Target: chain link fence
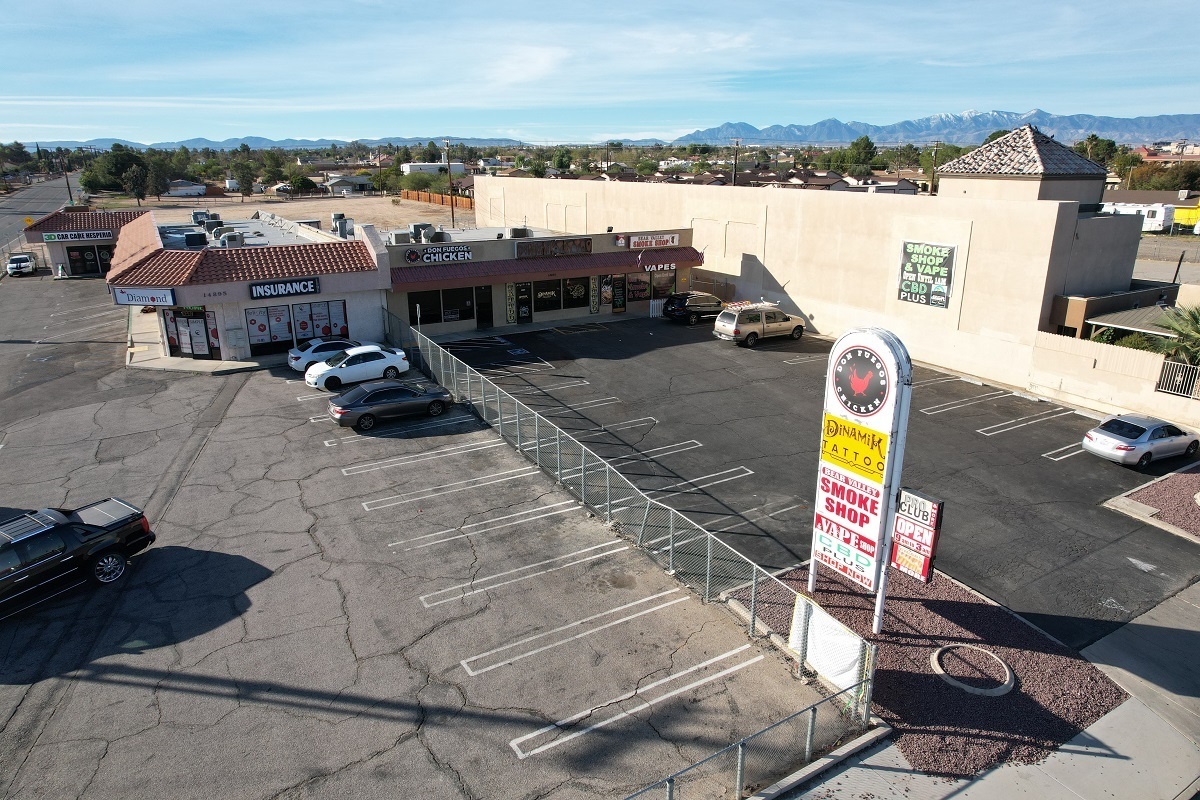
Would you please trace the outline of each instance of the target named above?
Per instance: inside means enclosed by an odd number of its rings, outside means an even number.
[[[740,743],[739,768],[759,770],[759,761],[771,763],[778,777],[780,764],[794,762],[798,752],[807,758],[867,726],[876,649],[813,602],[679,512],[647,497],[627,478],[578,441],[461,360],[390,313],[387,317],[389,343],[407,349],[413,364],[452,392],[457,401],[467,404],[507,442],[554,479],[617,532],[653,558],[666,571],[705,599],[736,603],[744,613],[738,616],[750,637],[775,633],[797,658],[800,672],[823,679],[839,692]],[[734,757],[724,750],[695,766],[686,781],[702,782],[706,770],[725,775],[727,771],[718,761]],[[804,714],[810,714],[811,723],[799,721]],[[804,739],[797,751],[797,735]],[[749,739],[758,743],[750,750]]]
[[[854,686],[797,712],[743,739],[676,773],[629,796],[625,800],[662,798],[666,800],[708,800],[745,797],[771,785],[836,748],[846,740],[848,731],[857,730],[856,723],[863,711],[857,698],[864,696],[858,686]]]

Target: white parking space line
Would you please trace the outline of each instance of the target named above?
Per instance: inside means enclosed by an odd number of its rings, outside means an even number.
[[[287,384],[304,383],[306,379],[302,378],[296,379],[286,379],[285,382]]]
[[[522,525],[530,521],[571,512],[578,508],[576,501],[570,500],[488,519],[456,528],[447,529],[387,544],[389,548],[416,542],[421,543],[404,548],[402,552],[420,549],[517,525]]]
[[[636,697],[646,697],[654,690],[750,649],[747,644],[654,682],[649,683],[617,697],[510,741],[510,746],[521,760],[561,745],[691,690],[720,679],[763,660],[764,656],[760,654],[751,659],[680,687],[651,697],[631,707],[620,706],[620,710],[584,728],[566,733],[570,726],[579,721],[594,717],[598,713]],[[527,742],[561,730],[563,735],[527,751],[521,747]]]
[[[1073,443],[1042,454],[1042,457],[1054,461],[1060,461],[1065,459],[1086,452],[1078,443]]]
[[[507,391],[510,396],[521,396],[535,394],[543,394],[560,389],[571,388],[590,385],[589,381],[585,380],[578,380],[542,387],[531,387],[527,389]]]
[[[613,424],[601,426],[571,433],[572,437],[578,440],[588,439],[603,436],[614,431],[624,430],[655,425],[658,421],[653,417],[644,417]]]
[[[515,469],[445,485],[439,488],[408,493],[362,502],[364,510],[371,511],[433,498],[527,477],[540,475],[540,470],[535,467]]]
[[[297,401],[302,402],[320,398],[329,398],[334,396],[333,394],[321,392],[323,393],[310,394],[295,397]]]
[[[489,576],[476,577],[472,580],[425,595],[419,599],[426,608],[431,608],[479,593],[484,592],[584,563],[620,553],[632,549],[630,545],[619,539]],[[540,567],[548,568],[529,573]],[[549,568],[551,564],[558,564]]]
[[[539,412],[543,417],[558,416],[563,416],[584,410],[614,403],[620,402],[620,399],[616,397],[606,397],[594,400],[577,403],[559,410],[544,412]]]
[[[962,400],[952,401],[920,409],[921,413],[932,415],[954,410],[1009,394],[1008,392],[1001,390],[978,395],[968,398]]]
[[[910,385],[914,387],[956,381],[960,381],[961,379],[957,377],[941,377],[937,378],[927,379],[914,382]]]
[[[515,359],[485,363],[472,367],[481,374],[488,374],[500,376],[532,372],[539,372],[557,369],[554,365],[535,355],[532,359]]]
[[[608,464],[613,465],[624,463],[647,462],[654,461],[660,457],[674,454],[702,447],[702,443],[697,440],[690,440],[682,442],[641,451],[634,454],[607,459]]]
[[[742,466],[707,475],[693,480],[683,481],[657,489],[644,492],[647,496],[654,495],[673,495],[695,493],[707,487],[753,475],[754,471]],[[686,486],[691,487],[686,489],[677,489]],[[720,478],[716,480],[708,480],[713,478]]]
[[[450,419],[403,427],[383,432],[373,431],[371,435],[367,436],[356,434],[351,434],[324,441],[324,445],[328,447],[375,441],[385,438],[393,438],[405,436],[415,432],[419,432],[461,425],[469,423],[481,423],[476,417],[466,414],[462,414]],[[324,419],[332,421],[327,415]]]
[[[103,317],[113,315],[113,311],[103,312],[75,318],[68,320],[51,323],[43,328],[46,329],[72,324],[75,322]],[[116,312],[123,315],[124,309],[117,309]]]
[[[765,512],[752,518],[749,511],[739,515],[726,515],[707,522],[704,526],[707,531],[714,533],[725,533],[732,532],[744,526],[753,524],[757,521],[765,519],[773,519],[775,514],[781,514],[788,511],[803,507],[804,503],[797,503],[769,512]],[[740,522],[721,528],[714,527],[714,523],[729,519],[740,519]]]
[[[678,597],[651,607],[642,609],[585,629],[580,632],[506,657],[502,660],[474,670],[471,664],[539,640],[572,630],[659,599],[682,591],[677,588],[628,603],[542,633],[538,633],[460,661],[465,671],[471,676],[479,675],[587,637],[607,629],[686,601],[688,596]]]
[[[346,467],[341,470],[343,475],[348,476],[400,466],[405,466],[424,461],[461,455],[481,450],[506,446],[505,440],[496,441],[489,439],[485,440],[448,446],[425,452],[396,456],[381,460]]]
[[[124,324],[124,318],[118,317],[107,322],[83,327],[48,336],[35,341],[34,344],[46,343],[59,338],[66,337],[94,330],[101,328]]]
[[[794,365],[818,361],[827,361],[829,357],[828,354],[812,354],[808,355],[800,356],[783,361],[784,364]]]
[[[70,310],[51,313],[49,316],[54,317],[74,314],[81,311],[90,310],[98,308],[113,308],[113,303],[103,303],[100,304],[85,306]]]
[[[322,422],[320,421],[328,422],[332,422],[332,419],[327,415],[320,415],[322,416],[311,417],[307,420],[310,422]],[[325,443],[328,444],[328,442]]]
[[[1074,414],[1073,410],[1058,407],[1046,411],[1018,418],[976,430],[976,432],[986,436],[990,436],[1014,430],[1058,417]]]

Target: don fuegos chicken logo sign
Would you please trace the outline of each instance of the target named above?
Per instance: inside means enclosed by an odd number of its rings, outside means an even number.
[[[886,538],[900,476],[911,389],[911,361],[903,343],[891,332],[876,328],[861,328],[848,332],[837,340],[830,354],[823,416],[809,582],[810,593],[814,588],[817,565],[832,569],[872,592],[880,589],[888,551]]]

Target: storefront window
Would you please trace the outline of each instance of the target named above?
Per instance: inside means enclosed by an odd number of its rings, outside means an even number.
[[[651,299],[651,284],[649,275],[643,271],[639,273],[631,273],[626,276],[626,288],[627,300],[632,301],[647,300]]]
[[[449,322],[474,319],[475,315],[474,300],[474,287],[442,290],[442,321]]]
[[[656,300],[665,298],[675,291],[675,271],[656,271],[651,273],[652,289],[652,298]]]
[[[561,310],[563,306],[562,297],[562,280],[548,280],[546,281],[537,281],[533,282],[534,300],[534,312],[545,312]]]
[[[570,278],[564,280],[563,308],[580,308],[589,306],[590,277]]]
[[[442,321],[441,290],[411,292],[407,294],[410,325],[416,326],[421,323],[432,324]],[[420,318],[418,321],[417,307],[420,306]]]

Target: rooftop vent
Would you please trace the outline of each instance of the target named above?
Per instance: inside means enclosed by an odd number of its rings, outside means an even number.
[[[220,237],[220,246],[230,248],[242,247],[245,243],[243,234],[236,232],[228,232]]]
[[[389,244],[396,245],[412,243],[412,237],[410,233],[406,231],[389,231]]]
[[[507,230],[507,237],[511,239],[526,238],[530,238],[530,232],[528,228],[522,227],[514,227]]]

